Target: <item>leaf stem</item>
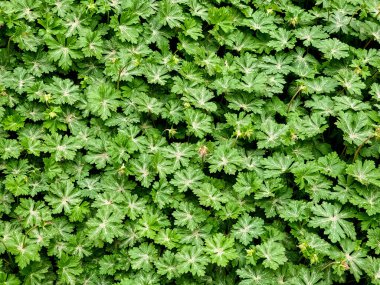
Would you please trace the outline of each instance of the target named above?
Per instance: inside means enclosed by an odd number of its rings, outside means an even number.
[[[7,42],[7,51],[9,55],[10,49],[10,45],[12,37],[13,36],[10,36]]]
[[[123,66],[120,70],[118,74],[117,85],[117,90],[119,90],[120,84],[121,74],[125,68],[127,66]]]
[[[363,142],[356,150],[354,154],[353,162],[355,161],[359,154],[361,150],[367,142],[373,138],[374,136],[375,135],[370,135],[372,136],[367,137]]]
[[[9,261],[9,264],[11,267],[12,268],[16,267],[14,266],[15,264],[11,255],[10,254],[10,253],[7,249],[7,247],[5,243],[3,242],[5,241],[0,240],[0,242],[5,246],[3,247],[7,250],[6,251]]]
[[[377,69],[371,76],[369,79],[370,80],[372,80],[375,76],[375,74],[376,76],[379,71],[379,69]]]
[[[321,270],[324,270],[328,267],[334,265],[332,264],[340,263],[336,261],[333,261],[329,263],[328,264],[321,268]]]
[[[291,106],[296,97],[299,93],[301,93],[304,88],[303,88],[300,86],[289,102],[288,105],[287,112],[289,112]]]
[[[372,42],[373,38],[371,38],[371,39],[367,41],[367,42],[363,48],[364,49],[366,49],[371,42]]]
[[[346,144],[342,150],[341,154],[339,155],[341,156],[345,153],[347,149],[347,145]]]
[[[362,5],[360,5],[360,6],[351,16],[349,21],[347,25],[351,25],[350,24],[355,15],[362,9]]]

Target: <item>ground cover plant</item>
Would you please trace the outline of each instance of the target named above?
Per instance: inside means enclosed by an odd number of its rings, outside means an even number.
[[[208,0],[83,0],[11,0],[0,2],[0,284],[119,284],[123,285],[168,284],[190,285],[207,284],[225,285],[284,284],[305,285],[354,284],[380,284],[380,170],[378,166],[380,153],[380,88],[378,72],[380,65],[380,2],[375,0],[272,0]]]

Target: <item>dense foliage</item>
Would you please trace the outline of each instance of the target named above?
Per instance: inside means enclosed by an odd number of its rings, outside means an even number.
[[[380,103],[379,69],[380,65],[380,2],[376,0],[158,0],[1,0],[0,9],[0,284],[120,284],[124,285],[169,284],[189,285],[216,284],[264,285],[269,284],[319,285],[338,284],[380,284]]]

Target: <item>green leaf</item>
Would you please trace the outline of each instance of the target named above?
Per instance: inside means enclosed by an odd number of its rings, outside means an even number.
[[[380,229],[378,228],[374,229],[369,229],[367,233],[367,236],[368,240],[366,243],[370,248],[374,250],[376,254],[379,254],[380,252]]]
[[[153,244],[148,243],[144,243],[139,246],[140,247],[135,247],[130,250],[129,251],[129,255],[131,259],[131,264],[132,268],[136,270],[136,269],[141,270],[148,272],[153,266],[153,262],[157,259],[157,250],[154,246]]]
[[[258,238],[260,236],[264,233],[264,221],[260,218],[256,217],[252,217],[248,214],[244,214],[237,220],[236,224],[233,225],[233,228],[232,233],[235,239],[239,240],[244,246],[246,246],[250,243],[251,243],[254,238]]]
[[[77,276],[81,274],[83,271],[83,269],[80,264],[80,259],[77,257],[70,257],[66,255],[62,255],[61,259],[57,262],[58,268],[58,273],[59,283],[62,284],[68,284],[73,285],[77,283],[78,281]]]
[[[185,118],[187,125],[187,130],[189,134],[194,134],[197,138],[202,138],[207,134],[212,132],[213,122],[211,117],[205,114],[200,111],[191,109],[186,109],[184,113],[185,114]]]
[[[168,25],[170,28],[179,27],[184,20],[185,18],[183,15],[182,10],[180,5],[174,4],[167,0],[163,0],[165,1],[160,2],[158,16],[161,23],[165,25]]]
[[[311,45],[316,46],[320,40],[324,40],[328,38],[328,34],[324,31],[322,26],[313,26],[309,27],[307,26],[297,29],[295,32],[296,37],[301,40],[303,41],[303,45],[307,47]]]
[[[256,136],[258,140],[258,148],[262,149],[265,148],[273,148],[278,146],[282,144],[282,138],[286,132],[288,128],[288,125],[278,124],[272,119],[269,118],[262,122],[262,123],[259,131]]]
[[[231,237],[227,237],[220,233],[211,236],[205,240],[205,244],[206,248],[205,249],[206,253],[210,256],[211,262],[223,267],[227,266],[228,262],[237,258],[238,256],[236,249],[234,247],[234,239]]]
[[[111,243],[115,237],[120,237],[123,233],[121,222],[123,217],[119,212],[113,213],[106,209],[102,208],[103,209],[97,210],[96,217],[89,219],[86,223],[88,227],[88,236],[91,241],[96,242],[99,240],[104,241]]]
[[[75,137],[71,136],[64,135],[66,136],[59,135],[58,133],[54,133],[51,135],[47,135],[44,139],[45,143],[44,146],[44,150],[52,154],[56,161],[60,161],[64,159],[69,160],[73,160],[76,154],[77,150],[82,147]]]
[[[268,46],[273,47],[276,51],[280,51],[286,49],[286,48],[290,49],[294,47],[296,40],[294,37],[292,32],[282,28],[279,28],[279,29],[269,32],[270,35],[273,40],[272,40],[268,42]]]
[[[233,186],[234,191],[241,197],[247,196],[256,191],[261,187],[262,182],[259,178],[256,173],[252,171],[253,172],[239,172],[237,176],[236,182]]]
[[[180,226],[186,226],[188,229],[193,230],[201,223],[206,220],[207,216],[207,212],[201,208],[193,205],[194,204],[184,202],[180,204],[172,214],[175,219],[174,224]]]
[[[206,265],[210,262],[209,258],[205,254],[202,248],[194,246],[184,246],[175,256],[176,260],[178,264],[177,266],[180,273],[185,273],[189,272],[195,276],[204,276],[205,274]]]
[[[363,269],[367,268],[367,251],[362,249],[363,248],[358,247],[358,243],[347,239],[340,242],[342,248],[342,252],[339,252],[336,257],[340,262],[340,264],[344,264],[354,276],[356,281],[359,282],[360,279],[363,272]]]
[[[310,216],[310,208],[309,204],[302,201],[295,200],[291,200],[285,204],[281,205],[279,211],[279,216],[282,218],[286,221],[288,221],[292,222],[305,220],[309,218]]]
[[[296,284],[305,285],[309,285],[307,284],[314,285],[325,285],[330,284],[325,280],[326,278],[323,273],[319,271],[314,269],[310,269],[303,267],[299,269],[299,271],[295,278],[295,280]]]
[[[16,131],[24,126],[24,121],[27,119],[18,114],[13,114],[15,115],[10,115],[6,117],[6,118],[2,120],[2,123],[4,130]]]
[[[250,266],[246,266],[241,269],[238,269],[237,272],[238,276],[243,280],[237,284],[242,285],[253,285],[270,284],[274,281],[272,277],[274,275],[270,271],[266,269],[261,266],[256,266],[254,267]]]
[[[371,160],[364,160],[364,162],[359,160],[358,160],[353,164],[349,165],[346,170],[347,174],[353,177],[362,184],[367,185],[372,184],[377,186],[380,187],[380,170],[376,167],[374,162]]]
[[[114,30],[116,32],[116,36],[123,42],[127,41],[133,43],[137,43],[139,35],[142,31],[142,26],[138,25],[139,21],[138,15],[134,15],[130,13],[122,13],[120,17],[120,20],[118,20],[119,16],[117,15],[111,17],[110,25]]]
[[[242,159],[239,153],[236,149],[232,149],[228,144],[222,144],[216,148],[208,160],[210,164],[209,168],[211,173],[219,172],[223,170],[226,174],[235,174],[238,169],[240,169],[240,165],[242,164]]]
[[[0,146],[1,152],[0,150],[0,155],[2,159],[8,159],[12,157],[14,158],[18,158],[23,149],[22,148],[18,143],[18,141],[17,140],[7,139],[0,139]]]
[[[217,7],[213,7],[209,9],[208,10],[208,20],[213,26],[214,24],[214,30],[222,29],[225,33],[231,32],[234,28],[234,14],[232,10],[227,7],[215,8]]]
[[[262,164],[266,169],[264,172],[264,177],[266,178],[277,177],[287,172],[291,167],[294,161],[290,156],[285,156],[279,153],[274,153],[274,155],[265,159],[261,162]]]
[[[52,219],[50,212],[50,210],[43,202],[39,201],[35,202],[31,199],[27,199],[21,198],[19,206],[15,209],[15,213],[19,215],[23,220],[23,226],[26,228],[43,225],[43,223]]]
[[[368,117],[365,113],[361,112],[354,113],[347,112],[343,113],[340,113],[338,119],[336,123],[337,127],[343,131],[344,136],[344,140],[351,144],[356,144],[354,145],[359,146],[365,142],[368,137],[372,135],[372,132],[369,127],[370,123]]]
[[[176,259],[176,255],[173,252],[166,250],[162,256],[158,258],[155,262],[155,265],[157,269],[157,273],[165,276],[170,280],[177,277],[179,275],[177,269],[178,263]]]
[[[16,277],[17,276],[13,274],[9,274],[0,271],[0,280],[1,284],[8,285],[19,285],[21,284],[20,280]]]
[[[221,193],[220,193],[219,189],[218,189],[211,184],[209,183],[203,183],[195,190],[193,190],[193,193],[198,197],[199,201],[199,203],[203,206],[210,207],[216,210],[219,210],[222,206],[223,203],[224,205],[227,201],[228,203],[228,198]]]
[[[86,94],[87,94],[88,104],[87,108],[90,112],[104,120],[110,117],[112,112],[116,111],[119,105],[119,95],[117,91],[109,84],[105,83],[99,84],[94,84],[88,87]]]
[[[5,189],[12,193],[12,194],[16,196],[25,195],[29,194],[28,177],[24,175],[11,176],[13,175],[8,175],[4,181]]]
[[[263,33],[268,33],[275,30],[277,28],[276,24],[276,20],[274,15],[266,13],[266,12],[259,10],[257,10],[253,13],[252,13],[248,19],[245,19],[245,24],[251,29],[255,31],[259,31]]]
[[[337,75],[335,77],[342,87],[347,90],[348,93],[352,95],[361,95],[362,91],[360,91],[366,87],[366,86],[359,76],[355,73],[355,72],[343,69],[339,71]]]
[[[190,37],[195,40],[198,40],[198,38],[203,38],[201,22],[199,21],[197,21],[193,18],[185,18],[183,23],[182,28],[184,32],[184,34]]]
[[[164,66],[159,65],[147,64],[144,69],[143,72],[145,76],[147,79],[148,83],[163,85],[165,85],[167,80],[171,77],[167,74],[168,72],[167,68]]]
[[[76,41],[76,37],[66,38],[61,35],[58,35],[56,38],[49,36],[46,37],[45,41],[49,49],[48,55],[51,60],[59,62],[58,64],[62,69],[67,70],[71,67],[73,63],[73,59],[79,59],[82,57],[82,53],[78,50],[79,48]]]
[[[354,239],[356,238],[356,232],[353,224],[345,219],[351,218],[354,216],[354,212],[349,210],[342,209],[342,206],[338,204],[332,204],[325,202],[320,205],[316,205],[311,208],[312,211],[315,216],[310,219],[309,224],[312,227],[316,228],[318,227],[324,229],[324,233],[329,237],[332,242],[336,242],[341,240],[347,237]]]
[[[6,242],[6,247],[9,251],[11,253],[16,256],[15,260],[21,269],[25,268],[31,261],[40,261],[40,257],[39,253],[40,247],[25,236],[18,232],[12,232],[10,239]]]
[[[62,80],[62,79],[57,77],[53,77],[52,79],[52,83],[46,86],[45,91],[52,95],[54,103],[59,105],[63,104],[67,104],[72,105],[77,101],[81,99],[81,96],[80,91],[78,86],[73,84],[72,80],[66,79]]]
[[[174,185],[178,190],[180,192],[185,192],[189,189],[194,190],[198,189],[202,184],[201,183],[205,176],[202,171],[198,168],[193,167],[189,166],[174,173],[173,179],[170,180],[170,184]]]
[[[24,283],[25,281],[25,285],[40,285],[44,284],[44,281],[46,281],[46,276],[48,272],[49,268],[48,266],[41,264],[36,263],[32,263],[32,264],[28,266],[21,271],[23,276],[25,276]]]
[[[264,243],[257,246],[256,245],[257,253],[258,257],[263,258],[263,263],[264,267],[269,268],[274,270],[278,269],[279,266],[283,264],[288,260],[285,254],[285,249],[283,245],[277,242],[271,240]]]
[[[324,54],[324,57],[331,60],[332,59],[340,59],[348,57],[349,55],[348,50],[349,52],[349,46],[336,38],[331,38],[333,39],[326,39],[315,42],[314,45],[320,51]]]
[[[54,184],[52,184],[50,189],[50,193],[45,196],[45,199],[52,208],[52,213],[61,213],[63,210],[66,213],[70,213],[73,207],[81,203],[82,199],[80,198],[80,194],[78,190],[74,186],[72,182],[68,180],[64,181],[58,181]]]
[[[346,167],[346,164],[341,160],[336,152],[332,152],[325,156],[318,159],[318,166],[321,172],[325,174],[335,178],[338,176],[343,174]]]
[[[356,194],[352,193],[352,196],[349,197],[349,201],[354,205],[358,206],[360,208],[364,208],[368,215],[372,216],[378,213],[380,213],[380,197],[379,188],[377,187],[372,187],[368,189],[361,189]]]
[[[380,280],[379,276],[380,270],[380,259],[374,258],[369,257],[368,263],[369,263],[368,267],[365,269],[367,273],[370,277],[374,285],[375,284],[380,284]]]
[[[98,59],[100,59],[104,50],[104,41],[103,41],[101,32],[97,31],[87,30],[89,29],[84,29],[79,32],[78,45],[81,49],[81,50],[86,57],[90,57],[94,56]]]

